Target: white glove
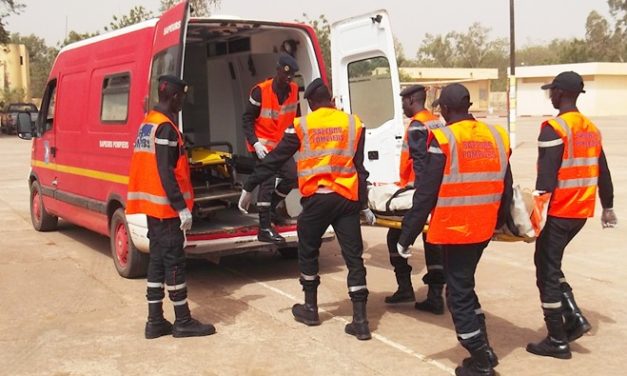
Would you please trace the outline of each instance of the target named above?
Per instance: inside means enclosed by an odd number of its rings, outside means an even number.
[[[192,215],[189,209],[187,208],[186,208],[178,212],[179,217],[181,222],[180,227],[181,230],[186,231],[191,229],[193,220]]]
[[[361,215],[364,220],[364,222],[370,225],[374,225],[376,222],[376,218],[373,212],[368,208],[361,210]]]
[[[617,218],[612,208],[605,208],[607,209],[603,209],[601,217],[601,223],[603,228],[613,228],[617,226]]]
[[[243,189],[238,203],[238,209],[244,214],[248,214],[248,210],[251,203],[253,199],[253,194]]]
[[[409,247],[404,247],[398,243],[397,244],[397,251],[400,256],[406,259],[412,256],[411,249],[410,251]]]
[[[253,146],[257,155],[259,159],[263,159],[268,153],[269,152],[267,148],[260,142],[258,140]]]

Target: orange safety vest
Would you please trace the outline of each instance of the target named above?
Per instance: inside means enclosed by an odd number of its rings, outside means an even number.
[[[415,173],[413,169],[413,164],[409,149],[408,140],[409,126],[408,126],[405,131],[401,152],[399,173],[400,177],[399,186],[404,187],[411,183],[412,185],[415,180]],[[424,125],[429,133],[430,133],[432,129],[437,129],[446,125],[436,116],[429,111],[425,109],[415,114],[411,119],[410,124],[411,126],[411,121],[418,121]]]
[[[312,195],[321,188],[329,189],[346,198],[353,201],[358,201],[358,191],[359,186],[358,175],[353,161],[363,127],[359,117],[331,108],[321,108],[304,117],[295,119],[294,128],[296,134],[300,141],[300,150],[295,156],[297,167],[298,183],[301,194],[305,197]]]
[[[557,186],[552,193],[548,210],[548,215],[565,218],[583,218],[592,217],[594,213],[599,172],[599,159],[601,152],[601,133],[592,122],[579,112],[569,112],[543,123],[542,126],[551,126],[562,139],[564,146],[562,161],[557,178]]]
[[[298,103],[298,85],[292,81],[290,84],[290,93],[283,103],[279,104],[277,95],[272,88],[273,79],[269,79],[257,85],[260,89],[261,93],[261,100],[260,113],[255,122],[254,127],[254,131],[259,141],[270,150],[274,149],[282,138],[285,129],[292,125],[297,113]],[[254,151],[254,146],[247,144],[248,149],[250,152]]]
[[[135,144],[130,168],[126,210],[127,214],[142,213],[152,217],[164,219],[178,217],[177,211],[172,207],[163,187],[158,170],[155,149],[157,127],[163,123],[167,123],[176,130],[178,137],[177,145],[180,150],[183,146],[183,140],[181,134],[168,117],[161,113],[153,110],[148,113],[139,129]],[[174,174],[189,211],[193,206],[193,190],[190,178],[190,170],[188,161],[185,153],[181,153],[174,170]]]
[[[508,164],[510,149],[508,136],[504,128],[485,124],[475,120],[465,120],[432,131],[432,136],[436,138],[440,145],[440,149],[429,147],[432,153],[441,151],[446,157],[446,164],[437,202],[432,212],[426,241],[435,244],[469,244],[483,242],[492,237],[497,221],[498,212],[504,187],[504,179]]]

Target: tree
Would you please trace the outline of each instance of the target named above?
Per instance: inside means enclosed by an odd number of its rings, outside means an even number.
[[[84,33],[79,33],[73,30],[68,33],[68,34],[64,40],[58,44],[59,48],[62,48],[72,43],[99,35],[97,31],[92,33],[88,32]]]
[[[453,34],[449,33],[445,35],[433,35],[427,32],[417,53],[417,58],[419,65],[430,67],[450,67],[455,66],[455,52],[453,46]]]
[[[327,18],[322,14],[316,19],[312,19],[305,13],[303,13],[304,21],[296,20],[298,22],[309,24],[314,30],[317,36],[325,66],[326,74],[330,84],[332,79],[331,72],[331,43],[330,38],[331,28]]]
[[[8,16],[12,14],[19,14],[21,10],[26,6],[15,0],[0,0],[0,43],[4,44],[8,42],[10,38],[9,32],[5,29],[4,19]]]
[[[22,36],[17,33],[12,33],[10,41],[12,43],[25,45],[29,55],[30,67],[31,92],[34,97],[40,96],[43,92],[47,81],[48,75],[58,51],[54,48],[47,46],[44,39],[33,34],[26,36]]]
[[[138,23],[149,19],[153,17],[153,13],[142,6],[135,6],[130,10],[128,15],[117,16],[113,15],[113,21],[110,22],[109,26],[105,26],[104,29],[106,31],[110,31],[115,30]]]
[[[192,9],[192,16],[202,17],[209,16],[211,13],[208,6],[218,6],[221,2],[221,0],[190,0],[190,4]],[[180,0],[161,0],[160,12],[164,12],[180,2]]]

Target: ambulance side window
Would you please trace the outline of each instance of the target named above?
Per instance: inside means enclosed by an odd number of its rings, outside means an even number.
[[[162,75],[170,74],[173,75],[177,75],[177,63],[180,49],[178,45],[167,49],[155,55],[152,62],[150,82],[149,105],[147,110],[153,108],[158,101],[158,78]]]
[[[123,73],[107,76],[103,79],[101,103],[101,121],[106,124],[125,124],[128,118],[128,114],[130,87],[130,72]]]
[[[38,130],[40,135],[44,133],[53,128],[54,119],[55,113],[57,81],[53,79],[48,85],[46,89],[44,97],[42,101],[41,112],[40,116],[38,118]]]
[[[389,62],[385,57],[380,56],[353,62],[348,65],[348,71],[351,112],[358,115],[362,120],[366,127],[370,129],[377,128],[386,122],[394,118],[394,103],[392,83]]]

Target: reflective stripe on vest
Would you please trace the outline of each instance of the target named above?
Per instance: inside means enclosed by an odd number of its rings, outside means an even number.
[[[409,132],[418,131],[425,129],[429,132],[434,129],[446,126],[440,119],[427,110],[425,109],[414,115],[411,119],[412,120],[404,134],[401,152],[399,170],[399,180],[398,185],[404,187],[409,184],[413,184],[415,180],[415,174],[413,168],[413,162],[409,150],[409,146],[408,142]],[[419,122],[423,125],[414,125],[414,120]]]

